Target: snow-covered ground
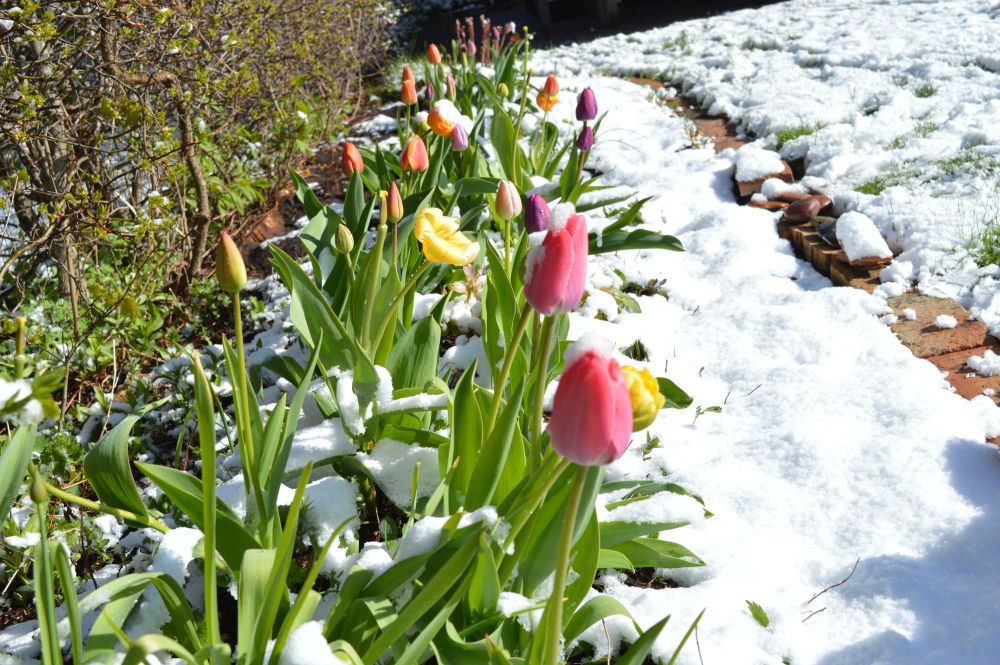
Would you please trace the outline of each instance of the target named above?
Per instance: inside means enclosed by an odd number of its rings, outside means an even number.
[[[536,72],[641,74],[669,81],[712,113],[726,114],[744,131],[791,159],[804,158],[808,173],[825,179],[839,211],[857,209],[873,219],[901,260],[912,262],[921,292],[958,299],[995,333],[1000,333],[1000,267],[979,267],[973,259],[981,236],[1000,225],[1000,4],[979,0],[848,2],[841,0],[799,0],[670,26],[637,34],[619,35],[552,51],[540,58]]]
[[[1000,561],[1000,456],[983,438],[1000,430],[1000,410],[985,396],[969,402],[954,394],[933,365],[913,357],[878,319],[885,303],[861,291],[836,287],[794,256],[788,243],[777,238],[774,214],[736,205],[731,188],[731,155],[716,156],[710,148],[686,149],[683,123],[642,88],[618,79],[587,77],[562,82],[567,92],[591,84],[606,115],[593,160],[608,182],[638,188],[640,196],[655,196],[642,214],[648,227],[678,235],[686,253],[632,252],[592,260],[592,284],[613,284],[615,268],[637,283],[663,279],[670,298],[641,297],[642,314],[621,313],[608,322],[573,315],[571,337],[596,328],[623,348],[640,338],[649,350],[651,371],[667,371],[701,406],[724,405],[721,415],[664,412],[651,430],[664,442],[645,463],[635,444],[610,475],[641,475],[664,467],[676,481],[702,494],[715,516],[701,525],[666,533],[705,558],[709,566],[671,573],[684,587],[651,591],[606,579],[608,591],[626,602],[645,625],[668,613],[674,616],[655,653],[668,657],[698,611],[708,608],[699,630],[700,651],[686,649],[680,663],[840,663],[993,663],[1000,652]],[[758,602],[772,619],[767,630],[751,619],[746,600]],[[857,570],[848,582],[808,603],[814,594],[846,577],[860,558]]]

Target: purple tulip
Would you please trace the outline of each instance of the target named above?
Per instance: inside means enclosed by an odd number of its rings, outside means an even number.
[[[451,150],[457,152],[463,152],[468,146],[468,134],[460,124],[455,124],[451,133]]]
[[[477,48],[475,43],[473,40],[469,40],[466,45],[466,49],[468,53],[471,58],[475,58],[477,52]]]
[[[593,120],[597,117],[598,109],[595,94],[591,88],[587,87],[582,91],[578,97],[578,103],[576,109],[576,116],[579,121],[588,121]]]
[[[586,152],[592,149],[594,142],[594,130],[589,126],[584,126],[579,134],[576,145],[581,152]]]
[[[533,193],[527,199],[524,211],[524,221],[526,230],[530,233],[538,232],[547,230],[549,225],[550,210],[544,198],[539,193]]]
[[[436,96],[436,92],[433,83],[428,82],[425,92],[425,99],[429,102],[433,102]]]

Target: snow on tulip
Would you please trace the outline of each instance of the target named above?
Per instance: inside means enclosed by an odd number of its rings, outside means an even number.
[[[585,217],[576,213],[571,204],[561,204],[552,211],[546,236],[540,245],[531,250],[527,257],[524,292],[526,299],[536,311],[546,315],[569,311],[579,303],[585,288],[588,252],[588,235]]]

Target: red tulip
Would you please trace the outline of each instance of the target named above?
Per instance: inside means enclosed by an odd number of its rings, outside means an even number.
[[[632,405],[625,376],[617,361],[611,356],[613,346],[607,339],[595,333],[588,333],[566,349],[564,359],[566,368],[559,382],[554,398],[552,417],[548,426],[552,447],[559,455],[578,464],[588,466],[609,464],[622,456],[629,444],[633,427]]]
[[[387,198],[387,215],[389,220],[395,223],[399,221],[404,215],[404,207],[400,192],[395,181],[392,181],[389,188]]]
[[[414,171],[421,172],[426,171],[429,166],[429,161],[425,144],[420,136],[414,136],[407,144],[404,149],[400,159],[400,166],[405,171]]]
[[[411,106],[417,104],[418,100],[417,92],[415,86],[415,82],[412,80],[404,80],[402,84],[401,93],[400,97],[403,104],[407,106]]]
[[[402,82],[404,83],[408,81],[415,83],[415,77],[413,72],[409,65],[404,65],[402,71]]]
[[[343,149],[342,162],[342,168],[345,175],[350,176],[357,172],[362,172],[364,169],[364,163],[361,155],[357,147],[352,142],[345,142]]]
[[[535,310],[545,315],[569,311],[579,303],[585,287],[589,241],[585,217],[574,212],[571,206],[558,206],[552,211],[547,233],[541,245],[533,249],[527,256],[524,292],[527,300]]]

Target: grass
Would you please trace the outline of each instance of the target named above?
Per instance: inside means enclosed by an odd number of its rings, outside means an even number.
[[[927,121],[929,122],[920,122],[914,129],[914,132],[916,136],[923,138],[927,137],[938,129],[940,125],[936,123]]]
[[[935,94],[936,89],[932,84],[926,83],[919,87],[914,91],[914,95],[919,98],[927,98]]]
[[[856,187],[855,191],[865,194],[876,196],[880,194],[889,187],[900,184],[919,175],[920,171],[914,168],[894,168],[886,173],[876,176],[865,181]]]
[[[1000,171],[1000,160],[991,155],[968,150],[964,150],[952,158],[936,162],[936,166],[947,176],[956,177],[965,174],[981,174],[992,175]]]
[[[777,147],[776,149],[780,151],[785,144],[800,137],[810,135],[816,132],[825,126],[823,123],[814,123],[812,124],[804,124],[794,127],[783,129],[776,132],[777,142]]]

